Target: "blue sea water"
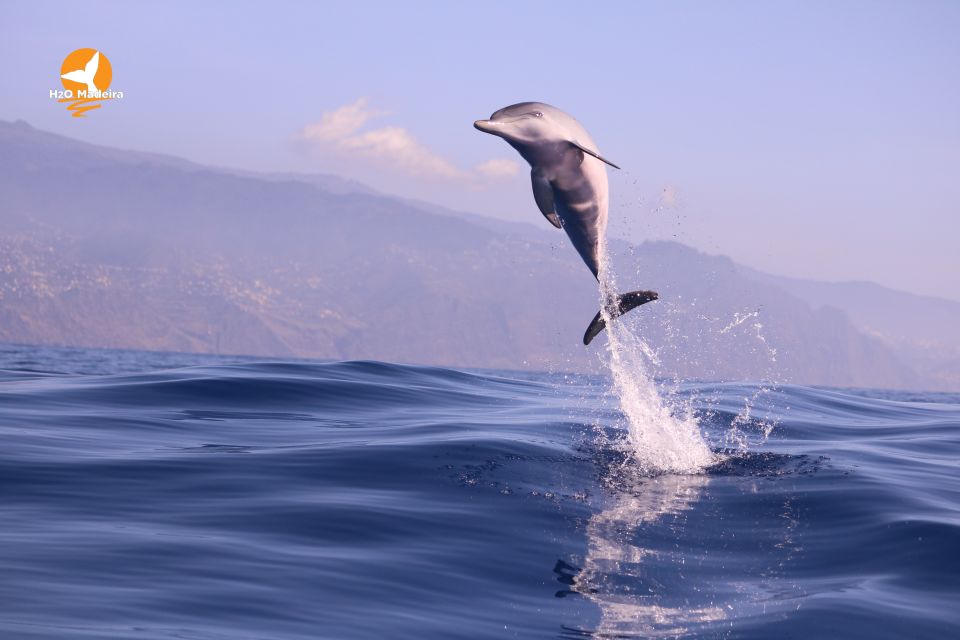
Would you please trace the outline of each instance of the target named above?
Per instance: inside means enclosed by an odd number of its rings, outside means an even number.
[[[213,640],[351,638],[957,638],[960,629],[960,395],[691,383],[664,391],[677,406],[692,410],[719,460],[698,474],[641,473],[624,446],[624,419],[604,376],[465,371],[374,362],[285,362],[136,352],[0,346],[0,638],[112,638]]]

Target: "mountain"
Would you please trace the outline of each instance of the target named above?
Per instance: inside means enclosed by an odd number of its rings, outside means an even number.
[[[551,227],[509,223],[392,197],[331,176],[245,173],[206,167],[170,157],[98,147],[34,129],[24,123],[0,123],[0,341],[10,342],[345,359],[369,358],[470,367],[596,371],[602,346],[583,347],[579,339],[597,307],[597,286],[562,234]],[[659,375],[706,379],[755,379],[839,386],[960,389],[960,382],[916,366],[899,346],[859,325],[848,310],[812,301],[771,276],[750,272],[727,258],[703,254],[677,243],[611,244],[623,288],[657,288],[662,299],[626,317],[659,350]]]
[[[740,272],[753,280],[774,286],[808,303],[813,309],[832,308],[842,310],[858,330],[882,342],[906,363],[921,373],[923,378],[931,381],[932,388],[960,389],[960,302],[894,290],[874,283],[861,281],[825,282],[771,275],[740,266]]]

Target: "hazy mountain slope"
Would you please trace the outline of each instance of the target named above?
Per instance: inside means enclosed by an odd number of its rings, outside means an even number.
[[[706,255],[675,243],[645,243],[632,252],[629,259],[638,275],[629,282],[623,277],[619,278],[625,288],[633,288],[634,283],[656,287],[662,296],[660,301],[646,309],[640,317],[644,334],[659,348],[661,357],[686,378],[736,379],[741,371],[748,370],[768,379],[816,381],[827,385],[911,387],[920,383],[909,368],[876,340],[855,330],[842,312],[834,309],[812,310],[807,304],[776,287],[758,284],[741,276],[736,264],[726,257]]]
[[[882,341],[926,378],[940,381],[937,386],[960,389],[960,302],[894,290],[871,282],[853,281],[832,283],[770,275],[740,266],[741,273],[750,278],[779,288],[808,303],[814,308],[831,307],[843,311],[859,330]]]
[[[340,189],[335,193],[298,177],[240,175],[161,156],[104,149],[18,125],[0,123],[0,341],[339,358],[369,358],[478,367],[596,369],[603,340],[586,350],[579,340],[597,305],[596,285],[559,230],[504,223],[428,207],[362,190]],[[857,386],[922,387],[937,379],[913,371],[884,343],[859,331],[840,310],[816,310],[776,285],[748,277],[729,259],[705,255],[674,243],[648,243],[635,248],[613,242],[624,288],[658,288],[663,298],[629,316],[660,351],[663,374],[697,378],[756,379]]]

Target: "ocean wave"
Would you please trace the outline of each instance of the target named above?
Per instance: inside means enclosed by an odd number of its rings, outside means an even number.
[[[650,473],[630,456],[627,423],[609,381],[601,376],[475,371],[371,362],[272,362],[184,355],[7,347],[0,351],[0,495],[5,526],[0,534],[0,635],[21,638],[412,638],[569,637],[946,637],[956,634],[960,535],[960,404],[954,396],[851,391],[783,385],[690,383],[662,388],[673,410],[690,412],[717,456],[714,464],[695,474]]]

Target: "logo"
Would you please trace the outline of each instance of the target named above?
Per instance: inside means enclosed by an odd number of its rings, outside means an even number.
[[[63,86],[63,90],[50,90],[49,97],[67,105],[67,109],[72,112],[73,117],[85,117],[86,112],[100,108],[105,101],[123,99],[123,92],[110,90],[112,79],[112,66],[108,58],[98,50],[83,47],[72,52],[66,57],[61,66],[60,78]]]

